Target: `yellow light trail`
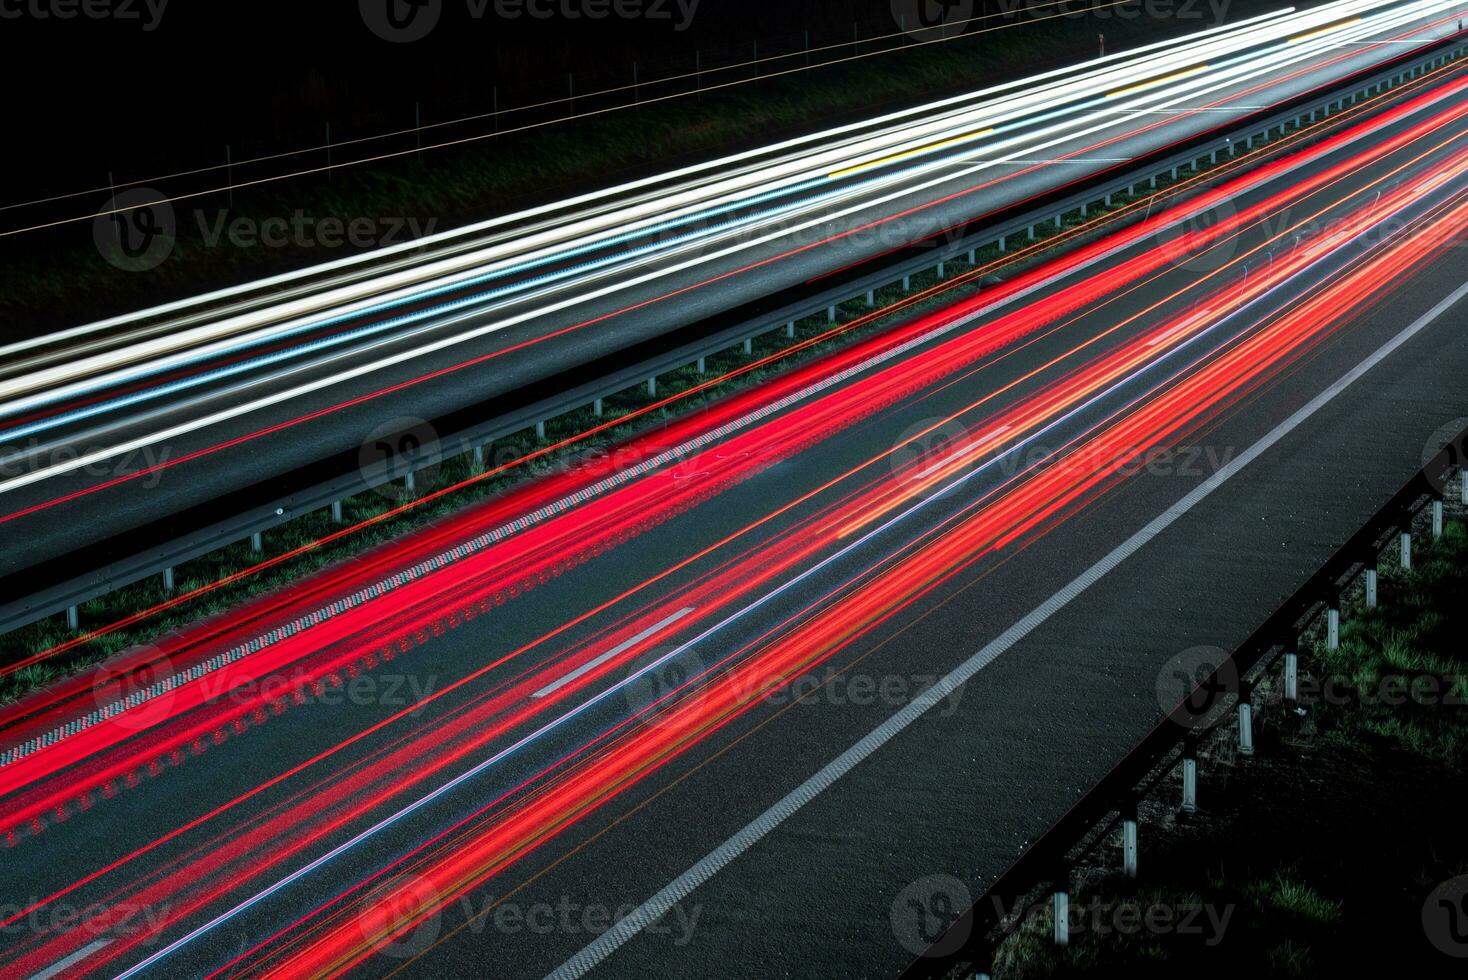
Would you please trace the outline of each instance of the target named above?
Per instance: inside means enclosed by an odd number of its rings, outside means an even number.
[[[1128,95],[1163,84],[1192,76],[1208,70],[1210,66],[1204,64],[1159,78],[1110,92],[1106,97],[1113,98]]]
[[[992,134],[994,128],[987,128],[885,157],[837,171],[828,174],[828,178],[833,179],[905,159],[921,154]]]
[[[1307,40],[1350,26],[1361,23],[1362,18],[1358,17],[1327,26],[1311,32],[1293,37],[1287,41],[1291,44],[1298,43]]]

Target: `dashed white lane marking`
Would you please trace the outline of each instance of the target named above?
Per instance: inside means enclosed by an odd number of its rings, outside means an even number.
[[[542,698],[551,694],[568,684],[573,682],[607,661],[656,634],[694,611],[694,607],[688,607],[678,611],[635,635],[532,694],[532,698]]]

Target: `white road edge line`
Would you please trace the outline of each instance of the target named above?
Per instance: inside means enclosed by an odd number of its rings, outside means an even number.
[[[1468,282],[1464,284],[1203,483],[1157,517],[954,670],[714,850],[551,973],[545,980],[575,980],[593,969],[643,929],[661,919],[673,906],[760,840],[959,687],[1177,521],[1198,504],[1468,295]]]

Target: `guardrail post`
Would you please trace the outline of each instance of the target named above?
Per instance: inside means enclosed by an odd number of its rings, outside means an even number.
[[[656,397],[657,393],[657,380],[655,376],[647,378],[646,387],[649,397]]]
[[[745,355],[752,355],[752,338],[745,338],[742,345],[742,350]]]
[[[836,307],[834,304],[827,307],[827,319],[828,323],[834,323],[836,320]]]
[[[79,607],[74,605],[68,607],[66,611],[66,620],[67,628],[72,631],[79,631]]]
[[[1069,940],[1069,874],[1067,869],[1057,874],[1052,897],[1052,907],[1054,920],[1053,936],[1056,946],[1067,947]]]
[[[911,290],[911,277],[909,274],[905,274],[901,280],[901,290],[905,293]]]
[[[946,263],[943,261],[939,261],[936,266],[936,274],[939,279],[945,278],[946,273]]]
[[[1034,240],[1036,237],[1036,230],[1035,225],[1032,224],[1028,226],[1027,232],[1027,236],[1029,240]]]
[[[706,358],[703,356],[699,356],[696,361],[696,372],[700,375],[706,374]]]
[[[545,432],[545,424],[544,420],[540,420],[535,423],[534,431],[537,439],[542,440],[546,439]],[[410,484],[408,488],[410,492],[414,489]],[[410,472],[409,479],[413,476]]]
[[[1123,807],[1122,818],[1122,868],[1123,876],[1134,881],[1137,877],[1138,855],[1138,804],[1135,796],[1130,796]]]
[[[1185,813],[1195,813],[1198,807],[1197,778],[1197,739],[1191,734],[1184,738],[1181,762],[1182,788],[1181,810]]]
[[[1468,506],[1468,468],[1464,468],[1459,470],[1460,480],[1461,503],[1465,506]]]
[[[967,262],[971,267],[977,264],[977,248],[971,248],[967,255]]]
[[[1000,253],[1007,253],[1007,236],[1000,236],[996,242],[997,248]]]
[[[866,294],[866,301],[868,306],[875,306],[875,289],[869,289]],[[793,329],[791,334],[793,337]]]
[[[330,511],[332,522],[338,524],[343,523],[343,505],[342,501],[338,500],[332,503]],[[482,447],[476,447],[475,453],[477,465],[482,469]]]
[[[263,551],[263,532],[255,532],[250,537],[251,548],[252,552],[258,554]]]
[[[1079,214],[1082,219],[1088,216],[1088,203],[1082,203],[1079,210]]]
[[[165,592],[171,593],[176,589],[175,571],[172,565],[164,568],[162,575],[163,579],[163,587]]]
[[[1298,655],[1295,648],[1296,644],[1293,640],[1285,650],[1283,661],[1283,695],[1286,702],[1294,703],[1298,701]]]
[[[1327,608],[1327,629],[1326,648],[1333,651],[1339,649],[1340,643],[1340,602],[1338,597],[1332,597]]]
[[[1412,552],[1411,530],[1409,526],[1404,526],[1400,534],[1400,564],[1402,569],[1407,570],[1411,570]]]
[[[594,416],[599,418],[603,416],[604,412],[604,403],[602,397],[598,397],[593,400],[592,408]],[[701,358],[699,362],[703,362]]]
[[[1245,756],[1252,756],[1254,752],[1254,744],[1252,728],[1252,705],[1251,701],[1252,685],[1248,682],[1241,679],[1238,698],[1238,722],[1239,726],[1238,745],[1239,754]]]
[[[1443,531],[1443,499],[1439,496],[1434,496],[1431,505],[1431,519],[1432,535],[1435,540],[1441,538]]]
[[[1364,582],[1365,604],[1368,608],[1375,608],[1378,603],[1378,571],[1374,555],[1364,571]]]
[[[785,335],[787,339],[794,339],[796,335],[795,320],[790,320],[786,322]]]

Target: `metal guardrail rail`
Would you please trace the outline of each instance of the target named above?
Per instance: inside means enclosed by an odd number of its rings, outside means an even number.
[[[1059,225],[1065,215],[1110,203],[1110,197],[1195,167],[1203,160],[1237,152],[1260,139],[1349,106],[1373,92],[1383,92],[1468,53],[1468,42],[1460,35],[1445,40],[1428,54],[1403,55],[1382,66],[1346,77],[1323,94],[1309,94],[1245,117],[1223,131],[1208,132],[1184,143],[1178,151],[1139,158],[1134,168],[1112,178],[1041,199],[1040,206],[990,222],[973,222],[948,231],[946,239],[913,257],[839,283],[776,309],[514,411],[440,437],[429,452],[408,458],[394,458],[279,497],[98,567],[85,568],[70,579],[0,601],[0,635],[62,612],[75,629],[81,604],[147,578],[162,575],[170,583],[174,567],[218,549],[257,536],[294,519],[457,456],[470,453],[496,439],[540,425],[547,420],[597,403],[600,399],[804,319],[823,314],[834,322],[838,307],[909,276],[937,268],[941,280],[946,262],[992,245],[1003,250],[1012,238],[1033,239],[1036,229],[1052,222]]]
[[[1189,760],[1196,766],[1196,748],[1203,722],[1231,700],[1239,715],[1241,751],[1252,751],[1251,698],[1253,687],[1283,658],[1287,691],[1301,634],[1324,614],[1329,637],[1338,637],[1341,596],[1357,577],[1365,577],[1369,604],[1374,601],[1376,566],[1383,551],[1397,544],[1410,565],[1410,535],[1415,516],[1430,506],[1433,531],[1441,533],[1443,493],[1454,472],[1462,479],[1462,502],[1468,507],[1468,428],[1463,429],[1398,491],[1295,592],[1246,639],[1205,676],[1200,677],[1194,690],[985,890],[963,914],[901,976],[903,980],[986,977],[997,945],[1038,906],[1028,901],[1043,891],[1060,898],[1056,905],[1063,910],[1069,891],[1069,869],[1107,839],[1118,823],[1131,822],[1134,835],[1137,801],[1162,780],[1183,766],[1183,809],[1189,809]],[[1017,919],[1002,922],[1000,910],[1024,909]]]

